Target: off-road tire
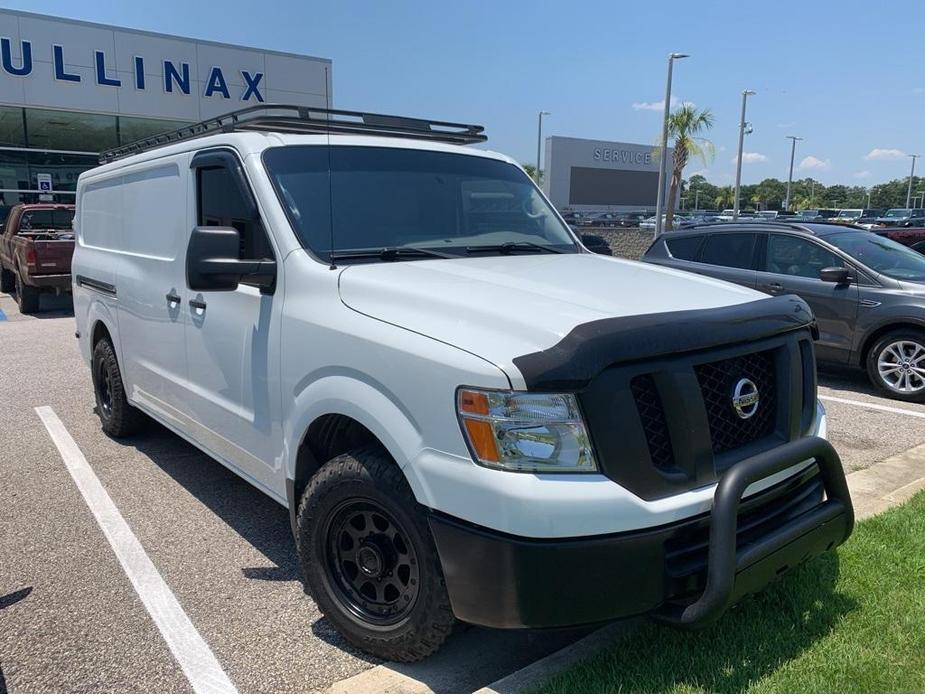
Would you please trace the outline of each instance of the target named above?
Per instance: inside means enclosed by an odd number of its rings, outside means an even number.
[[[15,286],[15,277],[12,271],[6,269],[0,268],[0,292],[7,293],[12,293]]]
[[[880,336],[868,351],[865,361],[866,368],[869,379],[874,386],[888,397],[907,402],[925,402],[925,387],[915,392],[903,393],[885,383],[878,366],[878,361],[881,354],[889,345],[896,343],[915,343],[925,349],[925,331],[910,329],[897,329]],[[920,368],[925,367],[925,356],[923,360]],[[914,384],[918,385],[919,381],[916,379]]]
[[[140,431],[146,421],[144,414],[128,402],[117,359],[111,342],[104,337],[98,341],[93,349],[91,371],[96,402],[96,412],[100,419],[103,432],[115,439],[130,436]]]
[[[15,278],[16,299],[20,313],[26,315],[38,312],[40,292],[38,288],[27,285],[22,281],[21,277],[17,274]]]
[[[425,515],[398,466],[379,445],[363,447],[334,458],[323,466],[310,481],[302,496],[298,511],[298,555],[307,590],[325,616],[350,643],[363,651],[388,660],[414,663],[437,651],[452,631],[455,621],[450,605],[440,562]],[[418,593],[398,623],[384,625],[374,623],[354,611],[338,585],[336,562],[332,557],[332,538],[337,534],[331,530],[340,508],[370,502],[382,508],[405,536],[412,556],[417,558]]]

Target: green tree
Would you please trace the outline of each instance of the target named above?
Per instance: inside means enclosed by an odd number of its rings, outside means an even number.
[[[536,166],[533,164],[522,164],[522,167],[531,179],[536,180]],[[543,170],[541,169],[539,173],[539,183],[542,183],[543,179]]]
[[[719,210],[732,208],[734,202],[735,192],[733,186],[724,186],[717,189],[716,195],[714,199],[714,203]]]
[[[669,115],[669,134],[674,140],[673,163],[666,207],[665,229],[671,229],[675,206],[682,184],[683,170],[692,156],[700,159],[706,164],[713,157],[713,144],[700,135],[714,126],[714,116],[709,109],[699,110],[691,104],[685,104]]]

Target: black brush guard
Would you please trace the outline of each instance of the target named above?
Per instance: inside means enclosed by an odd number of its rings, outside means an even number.
[[[656,615],[661,621],[692,628],[707,626],[720,617],[737,598],[748,592],[749,572],[760,574],[759,580],[752,579],[756,585],[764,585],[768,572],[779,573],[784,564],[789,568],[789,559],[796,556],[797,561],[819,549],[826,550],[843,542],[851,534],[854,523],[854,514],[846,480],[839,456],[829,442],[819,437],[806,437],[754,456],[732,466],[721,477],[715,491],[711,519],[705,588],[699,598],[688,604],[667,603]],[[742,547],[737,547],[737,524],[739,507],[743,494],[749,485],[813,458],[818,466],[827,498],[819,505]],[[832,538],[835,527],[840,530]]]

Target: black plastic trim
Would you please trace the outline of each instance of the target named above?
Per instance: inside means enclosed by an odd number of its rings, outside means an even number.
[[[642,359],[652,359],[671,354],[731,345],[776,335],[812,325],[813,315],[808,305],[796,295],[785,295],[725,307],[649,314],[603,319],[578,325],[555,345],[545,350],[513,358],[529,390],[546,391],[560,390],[573,391],[582,389],[597,375],[610,365]]]
[[[75,280],[78,286],[83,286],[103,294],[114,297],[117,296],[117,291],[115,285],[90,278],[83,275],[76,275]]]
[[[497,628],[543,628],[576,626],[648,613],[693,627],[719,616],[732,602],[776,579],[782,572],[839,545],[852,533],[853,512],[839,458],[826,442],[813,438],[787,445],[733,466],[717,489],[718,509],[666,525],[635,531],[589,537],[540,539],[519,537],[478,526],[432,511],[428,519],[436,544],[454,614],[462,621]],[[794,464],[793,458],[819,453],[819,463],[743,500],[741,494],[756,474]],[[681,623],[678,616],[694,605],[698,605]],[[739,514],[743,514],[741,532],[737,535]],[[731,546],[734,562],[730,570],[728,557]],[[710,539],[705,553],[703,547],[707,534]],[[823,486],[829,498],[823,501]]]
[[[843,542],[852,532],[854,521],[853,508],[841,461],[829,442],[818,437],[807,437],[745,460],[730,468],[721,478],[715,491],[712,511],[706,587],[699,598],[679,611],[668,611],[659,616],[666,621],[692,627],[704,626],[718,619],[733,601],[737,574],[782,550],[785,546],[838,519],[843,518],[843,536],[836,544]],[[738,512],[743,493],[750,484],[782,471],[806,459],[816,459],[827,497],[825,502],[799,517],[789,521],[761,539],[742,548],[737,547],[736,536]]]

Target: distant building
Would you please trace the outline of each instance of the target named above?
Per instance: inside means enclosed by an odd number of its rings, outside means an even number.
[[[543,190],[558,209],[585,210],[629,211],[645,210],[654,212],[657,197],[659,160],[654,146],[554,136],[546,138]],[[668,161],[670,165],[673,149],[668,149]],[[666,175],[666,192],[669,181]]]
[[[0,10],[0,222],[9,206],[21,201],[50,200],[73,203],[78,174],[98,164],[98,154],[106,149],[261,102],[278,102],[320,107],[330,106],[330,60],[185,38],[9,10]]]

